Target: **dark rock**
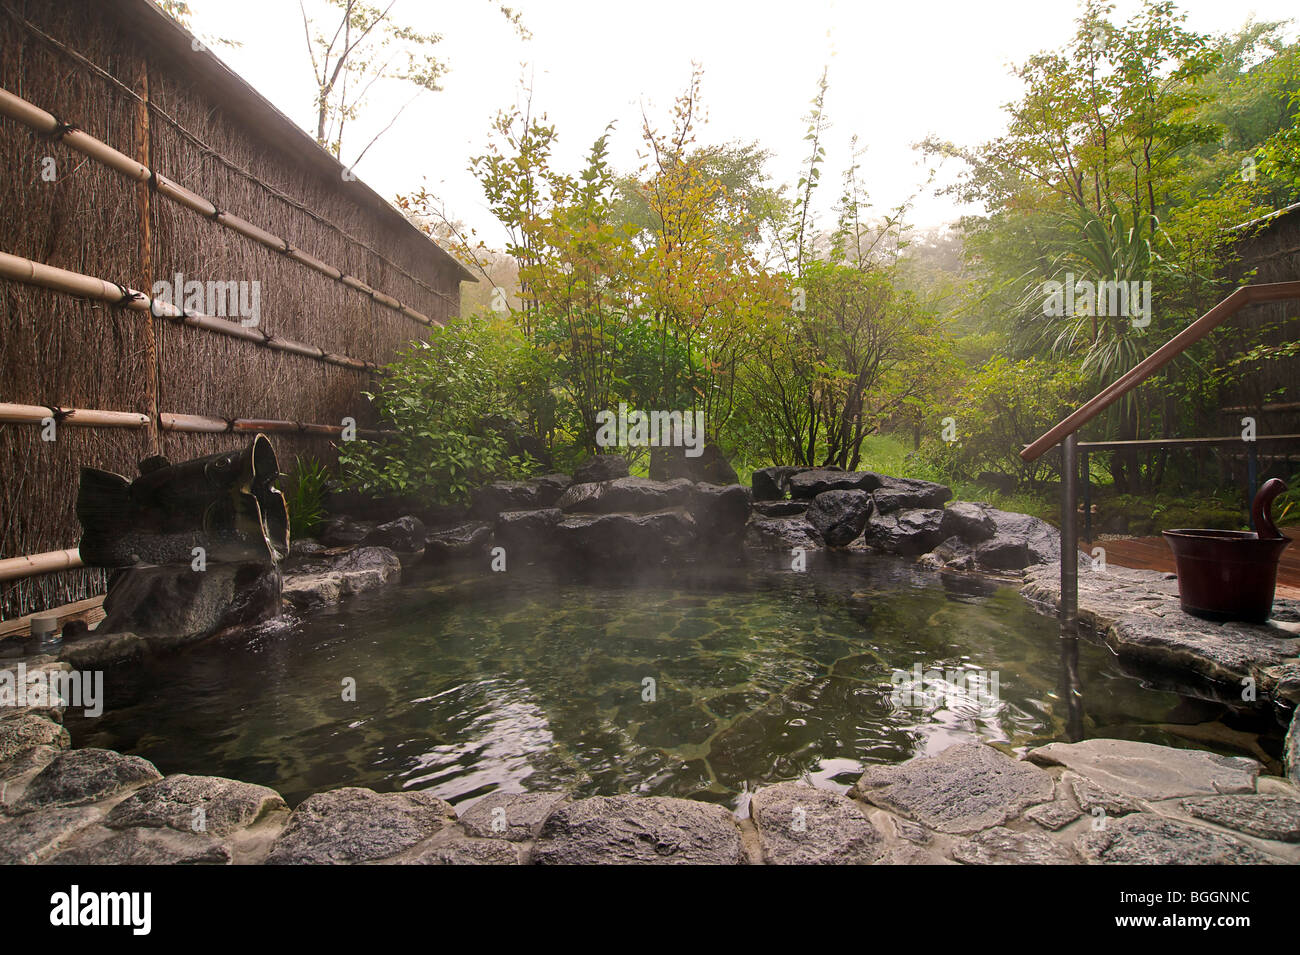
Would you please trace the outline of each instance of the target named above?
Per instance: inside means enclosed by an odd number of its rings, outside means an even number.
[[[1069,848],[1042,834],[1030,832],[1018,832],[1002,827],[996,827],[976,834],[953,849],[953,857],[963,863],[975,865],[1069,865],[1078,863],[1078,859]]]
[[[543,507],[553,507],[572,482],[572,478],[568,474],[558,473],[552,473],[531,478],[527,483],[536,489],[538,497],[538,506]]]
[[[734,484],[739,479],[735,471],[715,444],[707,442],[698,457],[691,457],[686,454],[687,449],[683,446],[652,447],[650,451],[649,475],[651,479],[663,481],[678,479],[718,484]]]
[[[864,529],[863,539],[866,544],[877,550],[898,555],[918,555],[931,550],[945,538],[942,529],[943,509],[915,509],[886,513],[872,512]]]
[[[377,527],[369,533],[361,542],[362,546],[385,547],[397,552],[420,552],[424,548],[427,531],[422,521],[412,516],[407,515]]]
[[[731,544],[744,533],[749,517],[751,504],[750,489],[738,484],[723,485],[707,484],[694,485],[689,501],[688,509],[696,523],[701,543],[708,545]]]
[[[97,629],[93,634],[72,643],[65,643],[58,657],[78,669],[90,669],[137,659],[147,653],[147,643],[142,637],[130,632],[102,632]]]
[[[655,565],[688,552],[696,544],[696,527],[692,517],[679,509],[644,514],[569,514],[557,526],[557,537],[568,553],[580,557],[589,567],[606,568],[622,565]]]
[[[481,520],[494,518],[503,511],[524,510],[536,509],[545,506],[541,500],[542,494],[539,485],[528,482],[495,482],[475,489],[471,496],[470,516]]]
[[[85,748],[61,754],[35,776],[13,808],[14,814],[78,805],[102,799],[127,789],[163,778],[153,764],[139,757],[126,755],[105,749]]]
[[[85,638],[89,633],[89,627],[85,620],[77,619],[73,619],[66,622],[61,629],[61,634],[64,641],[69,642]]]
[[[507,560],[511,554],[528,559],[546,555],[554,551],[560,543],[555,529],[564,516],[558,508],[551,507],[533,510],[505,511],[499,515],[494,531],[493,542],[505,548],[507,552]]]
[[[1266,864],[1273,860],[1254,849],[1223,834],[1148,813],[1137,813],[1106,823],[1104,830],[1088,832],[1079,839],[1078,847],[1088,861],[1103,864],[1150,865],[1193,865]]]
[[[944,540],[929,553],[921,559],[937,567],[962,571],[974,569],[975,563],[974,550],[955,535]]]
[[[994,508],[987,508],[985,513],[995,522],[997,536],[1024,541],[1028,548],[1031,562],[1036,564],[1060,561],[1060,533],[1056,528],[1044,520],[1028,515],[1002,511]]]
[[[991,570],[999,571],[1022,570],[1034,561],[1027,542],[1022,539],[1002,535],[998,535],[980,543],[974,549],[974,558],[980,567]]]
[[[751,476],[751,485],[755,501],[777,501],[785,498],[789,490],[789,477],[803,469],[791,466],[774,466],[754,471]]]
[[[917,757],[896,766],[871,766],[854,786],[854,793],[874,804],[912,819],[933,830],[953,834],[969,834],[1006,823],[1031,805],[1051,800],[1055,785],[1051,775],[1031,764],[1013,759],[980,742],[956,745],[933,757]]]
[[[390,549],[375,547],[361,547],[336,557],[313,559],[300,567],[298,571],[287,576],[283,590],[284,598],[299,608],[334,604],[346,596],[379,588],[397,580],[401,573],[401,561]]]
[[[872,492],[876,509],[886,513],[906,509],[942,507],[952,496],[951,488],[938,484],[915,479],[880,476],[881,485]]]
[[[988,515],[986,506],[978,503],[962,502],[958,501],[946,506],[941,527],[946,537],[956,536],[964,543],[973,545],[989,539],[995,535],[997,527],[995,521]]]
[[[505,840],[516,842],[528,841],[536,836],[542,824],[554,808],[568,799],[567,794],[554,792],[520,793],[494,792],[478,800],[460,816],[460,824],[468,835],[479,838]]]
[[[751,800],[751,811],[758,834],[764,862],[770,864],[871,864],[883,853],[883,841],[858,802],[836,793],[792,782],[759,789]]]
[[[105,633],[132,632],[154,646],[176,646],[194,641],[226,628],[252,625],[280,615],[282,578],[279,566],[257,564],[208,563],[203,571],[171,566],[127,568],[112,574],[104,604],[106,616],[97,629]]]
[[[181,832],[200,832],[215,836],[225,836],[253,824],[266,813],[288,807],[278,793],[269,788],[230,779],[177,774],[144,786],[115,806],[103,823],[110,828],[121,829],[136,827],[168,828]]]
[[[745,542],[747,547],[761,549],[790,551],[795,548],[801,548],[807,550],[818,549],[823,546],[823,541],[814,527],[804,517],[768,518],[754,515],[747,526]]]
[[[379,794],[367,789],[349,787],[310,796],[295,809],[284,831],[277,837],[266,860],[267,864],[350,864],[387,858],[410,848],[455,822],[455,810],[445,801],[419,791]]]
[[[625,477],[609,481],[576,483],[564,492],[556,506],[567,513],[608,513],[625,512],[645,513],[688,504],[695,486],[684,479],[663,482],[634,477]]]
[[[434,531],[428,534],[425,541],[425,560],[437,562],[481,556],[487,552],[492,536],[492,525],[479,522],[470,522],[446,529]]]
[[[328,547],[336,547],[355,546],[361,542],[376,525],[371,522],[358,522],[347,516],[338,516],[328,521],[324,528],[318,536],[319,541]]]
[[[976,483],[999,491],[1003,493],[1011,493],[1020,485],[1017,477],[994,472],[980,472],[976,479]]]
[[[872,494],[861,490],[830,490],[817,495],[805,516],[829,547],[843,547],[861,535],[873,508]]]
[[[329,549],[327,546],[316,540],[309,538],[303,539],[296,539],[292,541],[290,557],[307,557],[319,555]]]
[[[873,491],[882,485],[883,477],[873,472],[848,472],[826,468],[801,470],[791,475],[788,480],[791,497],[798,499],[811,499],[822,493],[832,490],[854,490]]]
[[[577,484],[615,480],[629,475],[629,463],[627,458],[619,454],[598,454],[589,458],[574,471],[572,484]]]
[[[745,860],[740,831],[730,812],[720,806],[676,798],[624,796],[588,798],[560,806],[547,817],[532,853],[533,864],[739,864]]]
[[[799,501],[791,500],[765,500],[755,502],[752,509],[757,514],[768,517],[779,517],[800,516],[805,514],[812,502],[804,500]]]

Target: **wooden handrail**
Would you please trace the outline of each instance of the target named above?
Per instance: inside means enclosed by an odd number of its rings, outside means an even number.
[[[1300,298],[1300,282],[1281,282],[1240,287],[1137,365],[1022,450],[1020,457],[1026,461],[1033,461],[1096,417],[1122,397],[1243,308],[1249,305]]]

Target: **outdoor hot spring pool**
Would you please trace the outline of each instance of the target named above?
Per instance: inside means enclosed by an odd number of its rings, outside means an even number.
[[[582,796],[625,792],[696,797],[743,809],[746,794],[762,784],[804,777],[821,786],[848,788],[865,764],[898,761],[976,737],[1022,747],[1068,737],[1056,624],[1027,605],[1014,588],[936,574],[894,560],[840,554],[808,571],[682,569],[654,579],[573,579],[556,572],[515,570],[452,581],[425,576],[300,621],[271,625],[237,639],[216,640],[105,674],[106,712],[93,720],[69,710],[67,723],[75,745],[104,747],[147,757],[163,772],[219,775],[272,786],[294,805],[313,792],[351,784],[386,791],[421,788],[456,804],[495,791],[566,790]],[[1084,641],[1078,646],[1084,735],[1120,737],[1239,753],[1255,731],[1220,706],[1152,688],[1123,673],[1108,650]],[[901,706],[891,700],[894,670],[911,671],[918,662],[924,670],[997,672],[1000,702],[953,694],[941,705]],[[342,699],[348,680],[355,680],[355,703]]]

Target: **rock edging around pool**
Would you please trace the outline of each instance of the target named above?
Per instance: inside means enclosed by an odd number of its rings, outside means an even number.
[[[959,744],[935,756],[868,768],[847,795],[788,781],[756,790],[744,820],[719,805],[679,798],[626,795],[573,799],[562,793],[489,794],[458,813],[448,802],[421,791],[382,794],[350,786],[310,796],[291,812],[278,794],[266,787],[215,777],[161,774],[147,760],[102,749],[70,750],[56,714],[28,714],[0,719],[0,863],[59,864],[1289,864],[1300,862],[1300,790],[1281,778],[1260,776],[1256,760],[1119,740],[1048,744],[1017,760],[984,743]]]

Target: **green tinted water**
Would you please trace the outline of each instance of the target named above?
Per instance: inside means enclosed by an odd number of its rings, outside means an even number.
[[[899,562],[848,554],[804,572],[687,570],[661,579],[592,581],[515,570],[456,581],[415,580],[298,623],[269,627],[251,636],[203,644],[106,677],[107,711],[98,719],[67,717],[75,745],[113,748],[151,758],[161,771],[229,776],[275,787],[293,804],[312,792],[349,784],[385,791],[422,788],[457,803],[492,791],[562,789],[584,795],[629,792],[689,796],[738,806],[757,785],[804,776],[821,785],[845,788],[868,763],[898,761],[976,737],[1020,747],[1068,737],[1056,624],[1031,609],[1014,590],[921,571]],[[1123,737],[1183,745],[1210,735],[1221,752],[1252,752],[1256,731],[1219,706],[1144,686],[1121,671],[1108,651],[1084,642],[1079,653],[1084,735]],[[955,692],[942,699],[892,700],[895,673],[920,668],[997,674],[998,701]],[[355,680],[355,701],[343,699]]]

